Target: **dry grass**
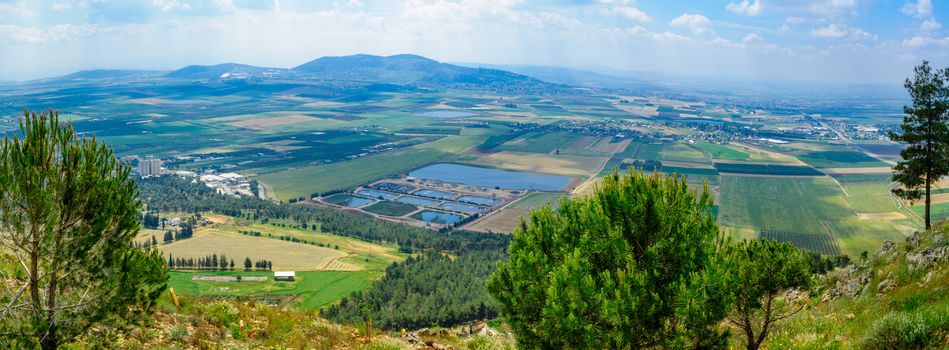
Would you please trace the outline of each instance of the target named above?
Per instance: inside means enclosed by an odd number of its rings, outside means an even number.
[[[510,170],[569,176],[575,177],[580,176],[591,176],[598,172],[608,159],[607,157],[588,157],[517,152],[502,151],[478,159],[477,164],[485,165]]]
[[[504,209],[487,216],[471,224],[466,228],[471,230],[485,232],[489,231],[494,232],[503,232],[508,233],[518,226],[521,217],[526,217],[530,212],[530,210],[507,208]]]
[[[904,213],[900,212],[885,212],[883,213],[857,213],[858,219],[861,220],[898,220],[907,219],[907,217]]]
[[[212,228],[197,231],[193,238],[175,242],[167,245],[160,245],[159,249],[166,255],[171,253],[174,257],[189,258],[198,258],[213,254],[224,254],[234,259],[236,264],[240,263],[247,257],[256,260],[266,259],[272,261],[274,270],[299,270],[303,271],[322,270],[336,270],[351,271],[360,270],[359,266],[338,261],[349,254],[339,250],[263,237],[255,237],[232,233]]]

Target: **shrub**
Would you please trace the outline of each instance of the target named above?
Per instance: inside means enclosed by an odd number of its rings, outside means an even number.
[[[920,349],[937,347],[941,339],[949,329],[949,305],[941,306],[912,313],[898,312],[891,312],[873,323],[868,329],[863,339],[861,348],[869,350],[884,349],[888,350],[895,349]]]

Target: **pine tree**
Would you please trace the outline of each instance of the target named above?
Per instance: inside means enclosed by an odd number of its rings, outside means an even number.
[[[129,165],[117,159],[110,148],[95,138],[77,136],[70,123],[60,123],[57,112],[38,114],[24,111],[19,132],[7,134],[0,145],[0,242],[22,268],[4,278],[5,290],[21,290],[23,293],[0,293],[0,326],[4,339],[17,339],[12,348],[31,348],[54,349],[75,339],[104,322],[121,322],[132,324],[138,320],[165,288],[168,274],[163,256],[156,251],[136,249],[134,239],[140,230],[138,190],[130,175]]]
[[[800,312],[807,304],[807,300],[778,300],[780,295],[790,289],[807,290],[811,284],[810,259],[806,253],[787,243],[754,240],[741,242],[725,247],[719,257],[719,265],[723,270],[729,296],[734,302],[734,309],[727,318],[729,322],[744,333],[746,349],[757,350],[762,344],[777,322]]]
[[[248,257],[246,257],[245,260],[244,264],[245,270],[249,271],[253,266],[251,259]]]
[[[526,348],[713,348],[727,346],[727,334],[715,327],[725,316],[727,304],[720,297],[703,295],[704,280],[698,277],[711,263],[719,230],[712,214],[712,197],[707,187],[699,194],[689,188],[684,178],[639,172],[622,175],[614,172],[606,177],[591,196],[562,199],[556,212],[549,205],[532,211],[528,219],[514,230],[509,259],[500,263],[487,282],[488,291],[498,301],[501,314],[516,334],[519,345]]]
[[[900,152],[902,159],[894,168],[893,180],[903,186],[893,190],[894,194],[904,199],[915,200],[925,197],[925,229],[931,229],[931,188],[933,183],[949,173],[949,116],[949,87],[945,84],[949,77],[949,68],[934,72],[927,61],[923,61],[922,65],[915,67],[915,76],[913,80],[907,79],[904,85],[912,97],[913,105],[904,107],[905,115],[901,126],[902,132],[889,134],[891,140],[909,145]]]

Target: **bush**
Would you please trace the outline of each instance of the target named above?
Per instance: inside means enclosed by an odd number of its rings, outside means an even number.
[[[239,310],[231,303],[224,301],[220,301],[212,304],[205,311],[209,321],[210,322],[217,325],[226,327],[231,324],[237,321]]]
[[[913,349],[936,348],[949,329],[949,304],[943,306],[912,313],[898,312],[891,312],[873,323],[869,328],[863,339],[861,348],[869,350],[884,349],[888,350],[897,349]]]
[[[168,339],[174,341],[181,341],[187,338],[188,332],[186,328],[182,326],[178,325],[173,325],[168,331]]]

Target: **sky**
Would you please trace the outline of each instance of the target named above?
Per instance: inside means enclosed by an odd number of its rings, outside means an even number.
[[[568,67],[584,69],[661,73],[683,76],[845,84],[900,84],[924,58],[938,67],[949,67],[949,0],[681,0],[327,0],[86,0],[82,1],[0,0],[0,81],[22,80],[61,75],[84,69],[129,69],[172,70],[188,65],[233,62],[272,67],[292,67],[319,57],[362,53],[382,55],[412,53],[443,61]]]

